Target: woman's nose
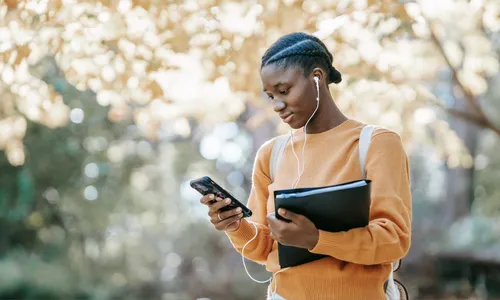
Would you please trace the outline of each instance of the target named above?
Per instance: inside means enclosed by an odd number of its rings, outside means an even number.
[[[274,107],[273,107],[275,112],[279,112],[285,108],[286,106],[284,102],[277,99],[275,99],[274,103]]]

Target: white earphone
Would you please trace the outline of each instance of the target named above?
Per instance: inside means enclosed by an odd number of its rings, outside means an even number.
[[[319,78],[318,76],[314,76],[314,80],[316,84],[317,92],[317,97],[316,99],[318,103],[319,101]]]
[[[305,148],[307,141],[307,134],[306,130],[309,122],[313,117],[317,111],[319,107],[319,77],[314,75],[314,80],[316,84],[317,94],[316,103],[316,108],[306,123],[304,127],[304,133],[305,137],[302,154],[302,170],[300,169],[300,165],[299,160],[294,148],[293,135],[293,131],[290,132],[291,136],[292,151],[294,155],[297,160],[298,172],[298,176],[291,186],[295,189],[296,188],[304,171],[304,158]],[[255,234],[242,248],[241,256],[244,267],[247,274],[252,280],[258,283],[264,283],[271,282],[274,278],[274,289],[269,285],[268,295],[268,299],[274,299],[276,295],[278,284],[276,275],[289,269],[290,267],[282,269],[274,273],[273,273],[272,277],[266,280],[262,281],[253,278],[248,271],[245,262],[244,252],[247,245],[253,241],[257,237],[258,233],[257,227],[255,223],[251,222],[255,229]]]
[[[304,136],[305,134],[304,140],[305,138],[304,143],[302,151],[302,168],[300,168],[300,162],[294,148],[293,136],[293,132],[292,131],[290,132],[291,136],[292,151],[297,161],[298,171],[298,176],[294,181],[292,184],[293,189],[297,188],[299,182],[304,172],[305,166],[304,156],[306,144],[307,142],[307,133],[306,129],[308,124],[313,117],[317,111],[319,107],[319,78],[318,76],[314,76],[314,80],[316,84],[317,94],[316,103],[317,101],[316,107],[314,111],[306,123],[304,127]]]

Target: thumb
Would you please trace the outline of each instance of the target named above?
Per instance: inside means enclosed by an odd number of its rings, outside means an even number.
[[[279,215],[280,215],[284,218],[290,220],[294,223],[296,223],[298,222],[301,215],[297,214],[283,208],[280,208],[278,211]]]

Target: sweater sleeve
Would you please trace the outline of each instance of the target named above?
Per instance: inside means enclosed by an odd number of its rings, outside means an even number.
[[[261,146],[257,153],[252,174],[252,184],[250,194],[247,205],[252,211],[252,215],[249,219],[242,219],[240,226],[236,231],[226,233],[234,247],[241,254],[243,246],[255,236],[255,225],[258,231],[256,238],[245,247],[244,252],[245,257],[260,264],[265,264],[268,256],[272,249],[273,244],[273,240],[270,236],[270,231],[267,225],[267,203],[269,194],[268,187],[271,183],[269,172],[269,164],[270,156],[274,139]]]
[[[367,178],[371,180],[371,194],[370,221],[366,227],[353,229],[345,232],[327,232],[320,230],[318,244],[309,252],[331,256],[343,261],[366,265],[372,265],[393,262],[405,256],[410,246],[411,224],[412,212],[411,203],[410,180],[408,158],[405,152],[399,134],[386,130],[379,132],[374,133],[368,154],[366,168]]]

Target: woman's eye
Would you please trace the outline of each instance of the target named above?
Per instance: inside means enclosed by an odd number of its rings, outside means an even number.
[[[280,94],[285,95],[289,92],[289,88],[285,90],[279,92]]]

